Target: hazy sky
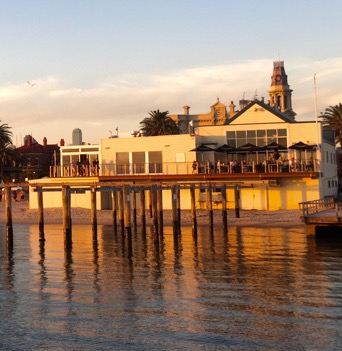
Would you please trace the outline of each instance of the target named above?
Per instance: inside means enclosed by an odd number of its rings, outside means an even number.
[[[323,112],[327,106],[342,103],[342,39],[342,0],[239,1],[235,0],[0,0],[0,120],[12,127],[14,144],[21,146],[24,135],[31,134],[39,143],[46,136],[49,144],[58,143],[63,137],[67,145],[72,142],[72,129],[81,128],[84,142],[99,143],[100,139],[116,133],[117,126],[121,137],[128,136],[130,131],[139,129],[139,124],[151,110],[159,109],[174,114],[182,113],[184,104],[191,106],[190,113],[207,113],[218,97],[227,106],[231,100],[237,105],[240,98],[252,99],[255,95],[267,98],[274,60],[284,60],[288,81],[293,92],[293,108],[297,113],[297,120],[315,120],[314,77],[315,73],[318,112]]]

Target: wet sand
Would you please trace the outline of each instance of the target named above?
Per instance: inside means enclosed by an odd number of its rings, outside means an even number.
[[[280,226],[284,227],[305,226],[300,217],[301,213],[299,210],[284,210],[272,211],[250,210],[240,210],[240,218],[235,218],[235,210],[228,210],[228,225],[235,226],[256,226],[260,225],[267,226]],[[38,210],[34,209],[29,209],[28,202],[12,202],[12,224],[38,224]],[[79,208],[72,208],[72,218],[73,224],[84,224],[91,223],[91,213],[89,209]],[[62,208],[46,208],[44,211],[44,223],[49,224],[55,224],[62,223]],[[110,210],[97,210],[97,218],[98,224],[113,224],[112,213]],[[208,211],[204,210],[196,210],[198,225],[208,225]],[[182,210],[181,221],[181,225],[191,225],[191,210]],[[164,210],[163,215],[163,219],[164,225],[172,225],[172,212],[169,210]],[[222,214],[221,210],[214,210],[214,221],[215,225],[222,226]],[[0,223],[6,224],[5,204],[1,201],[0,206]],[[146,215],[147,225],[152,225],[152,220],[147,210]],[[140,223],[140,219],[138,214],[137,219],[138,226]]]

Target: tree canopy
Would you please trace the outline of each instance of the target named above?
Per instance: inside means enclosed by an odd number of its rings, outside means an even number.
[[[323,127],[326,129],[334,130],[335,131],[336,139],[335,138],[336,143],[340,143],[342,146],[342,104],[340,103],[337,105],[333,106],[329,106],[321,116],[318,117],[322,120]]]
[[[171,135],[176,134],[180,134],[180,130],[176,123],[173,119],[168,116],[168,111],[160,112],[158,108],[158,110],[149,112],[150,117],[146,117],[145,119],[140,122],[141,128],[145,136]]]
[[[0,174],[1,178],[3,177],[4,173],[4,167],[6,163],[11,161],[14,157],[14,151],[15,147],[12,143],[12,133],[9,126],[7,124],[4,124],[0,125]]]

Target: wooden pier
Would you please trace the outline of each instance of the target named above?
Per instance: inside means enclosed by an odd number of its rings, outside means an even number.
[[[38,201],[39,241],[43,244],[45,240],[44,225],[44,208],[43,193],[48,192],[60,192],[62,201],[62,219],[64,240],[66,248],[72,246],[71,196],[75,193],[84,193],[88,192],[91,200],[91,222],[93,233],[93,240],[97,241],[97,217],[96,192],[105,192],[110,193],[114,232],[120,227],[122,235],[131,236],[132,232],[137,226],[137,211],[139,210],[142,232],[146,234],[146,211],[153,220],[154,233],[157,241],[159,235],[163,235],[163,192],[170,192],[172,205],[172,217],[173,235],[178,236],[181,230],[181,210],[180,191],[190,191],[193,235],[197,235],[196,195],[201,191],[206,191],[209,232],[213,232],[214,225],[213,216],[213,184],[209,182],[205,184],[153,184],[146,185],[126,184],[113,184],[107,183],[68,185],[54,184],[47,186],[36,184],[34,188]],[[7,231],[7,242],[9,247],[13,247],[13,231],[11,207],[11,186],[6,186],[6,209],[7,219],[6,223]],[[215,190],[220,189],[220,201],[222,205],[222,231],[227,232],[228,225],[227,208],[227,185],[215,183]],[[240,217],[239,197],[239,185],[234,185],[235,217]],[[136,200],[139,195],[139,201]]]
[[[299,203],[300,208],[302,212],[302,219],[306,226],[308,235],[313,235],[331,232],[340,233],[342,239],[342,203],[335,202],[333,197],[328,197],[328,198],[310,201]]]

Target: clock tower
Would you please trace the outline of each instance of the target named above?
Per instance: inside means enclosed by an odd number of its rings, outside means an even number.
[[[292,102],[291,100],[292,90],[291,90],[287,80],[287,76],[285,72],[284,61],[274,61],[273,72],[271,79],[271,85],[269,90],[270,102],[271,106],[277,108],[282,112],[294,118],[296,114],[292,109]]]

